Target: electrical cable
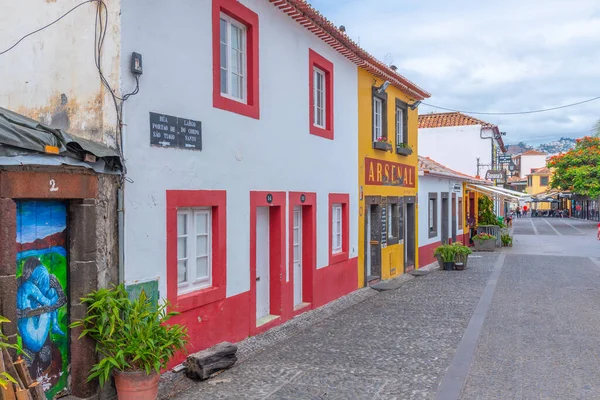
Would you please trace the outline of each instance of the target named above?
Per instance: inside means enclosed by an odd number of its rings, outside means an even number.
[[[87,0],[77,5],[61,16],[57,19],[50,23],[34,31],[29,33],[22,37],[15,43],[4,51],[0,52],[0,56],[4,54],[16,47],[19,43],[28,37],[45,29],[53,25],[65,17],[76,9],[80,7],[85,4],[93,2],[97,2],[99,0]]]
[[[600,96],[578,102],[561,106],[544,109],[533,110],[529,111],[509,112],[487,112],[465,111],[447,108],[423,102],[421,104],[431,107],[448,111],[455,112],[459,112],[467,114],[492,115],[518,115],[539,113],[561,109],[571,107],[590,102],[600,99]],[[426,113],[422,115],[427,115]]]

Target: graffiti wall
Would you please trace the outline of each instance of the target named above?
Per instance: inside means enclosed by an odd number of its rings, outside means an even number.
[[[20,342],[23,348],[24,357],[29,366],[32,377],[41,383],[49,400],[67,389],[69,358],[67,328],[68,324],[67,305],[67,220],[66,203],[57,201],[19,201],[17,205],[17,249],[16,274],[18,287],[17,296],[17,324]]]

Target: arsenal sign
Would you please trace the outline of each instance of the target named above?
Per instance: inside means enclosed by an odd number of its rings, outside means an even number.
[[[397,186],[415,188],[415,167],[410,165],[385,161],[369,158],[365,158],[365,185]]]

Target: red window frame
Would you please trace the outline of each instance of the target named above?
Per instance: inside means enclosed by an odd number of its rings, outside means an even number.
[[[213,107],[232,112],[256,119],[260,119],[259,94],[259,22],[257,14],[235,0],[213,0],[212,4],[213,78]],[[221,13],[225,14],[246,26],[246,54],[247,102],[243,103],[223,96],[221,95],[220,74],[220,17]]]
[[[188,190],[167,190],[166,195],[166,249],[167,281],[167,299],[175,306],[177,311],[182,312],[224,299],[226,295],[226,274],[227,270],[226,255],[226,191]],[[177,208],[195,208],[197,207],[211,207],[212,213],[212,286],[189,293],[178,295],[177,260]]]
[[[309,119],[310,133],[317,136],[332,140],[334,139],[334,100],[333,86],[334,78],[334,68],[333,63],[329,61],[311,49],[309,49]],[[325,109],[326,126],[324,129],[314,125],[314,67],[316,67],[325,73]]]
[[[349,259],[349,235],[350,231],[349,226],[349,194],[339,194],[331,193],[329,197],[328,224],[329,222],[329,265],[340,263]],[[332,235],[333,231],[332,222],[333,222],[332,207],[335,204],[342,204],[342,252],[333,254],[333,247]]]

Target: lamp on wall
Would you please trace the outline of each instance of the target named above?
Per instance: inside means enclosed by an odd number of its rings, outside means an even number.
[[[421,103],[420,99],[419,101],[417,101],[408,107],[412,110],[415,110]]]
[[[389,81],[385,81],[381,86],[376,89],[376,92],[379,94],[383,94],[386,90],[390,83]]]

